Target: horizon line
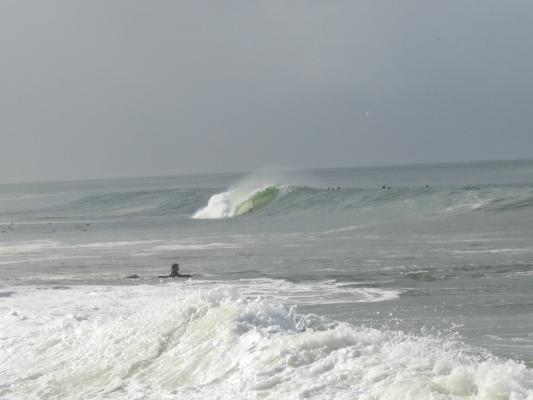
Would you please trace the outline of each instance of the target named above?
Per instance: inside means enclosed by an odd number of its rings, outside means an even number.
[[[104,181],[160,178],[187,177],[215,175],[244,175],[267,167],[269,165],[245,171],[202,172],[173,173],[154,175],[128,175],[105,177],[96,177],[55,179],[29,180],[0,182],[0,186],[9,185],[48,184],[60,183],[77,182]],[[282,167],[280,169],[298,171],[312,171],[334,169],[356,169],[379,168],[390,168],[414,166],[433,166],[456,165],[513,162],[533,162],[533,158],[516,158],[514,159],[500,158],[494,159],[463,160],[457,161],[425,161],[409,163],[373,164],[336,166],[306,167],[291,168],[289,167]]]

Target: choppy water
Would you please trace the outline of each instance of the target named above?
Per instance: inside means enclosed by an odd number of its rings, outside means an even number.
[[[146,399],[461,399],[533,399],[533,161],[301,171],[297,172],[268,171],[246,174],[130,179],[0,186],[0,399],[123,398]],[[177,260],[194,278],[177,281],[159,278]],[[134,273],[139,279],[124,279]]]

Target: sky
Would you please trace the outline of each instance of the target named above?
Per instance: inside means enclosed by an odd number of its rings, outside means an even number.
[[[350,0],[307,1],[197,0],[93,0],[37,1],[1,0],[0,5],[0,183],[10,182],[244,171],[270,166],[304,168],[501,159],[533,158],[533,0]]]

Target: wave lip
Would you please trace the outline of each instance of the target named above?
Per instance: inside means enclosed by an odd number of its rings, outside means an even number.
[[[237,187],[224,192],[213,195],[209,200],[207,206],[197,211],[192,217],[194,219],[211,219],[230,218],[252,212],[264,207],[271,203],[281,191],[281,187],[277,185],[266,185],[257,187]]]

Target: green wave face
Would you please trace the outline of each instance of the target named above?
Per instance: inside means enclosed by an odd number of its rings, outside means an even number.
[[[252,212],[261,208],[267,205],[274,200],[280,191],[278,187],[271,186],[256,193],[252,196],[238,205],[236,206],[234,214],[236,216]]]

